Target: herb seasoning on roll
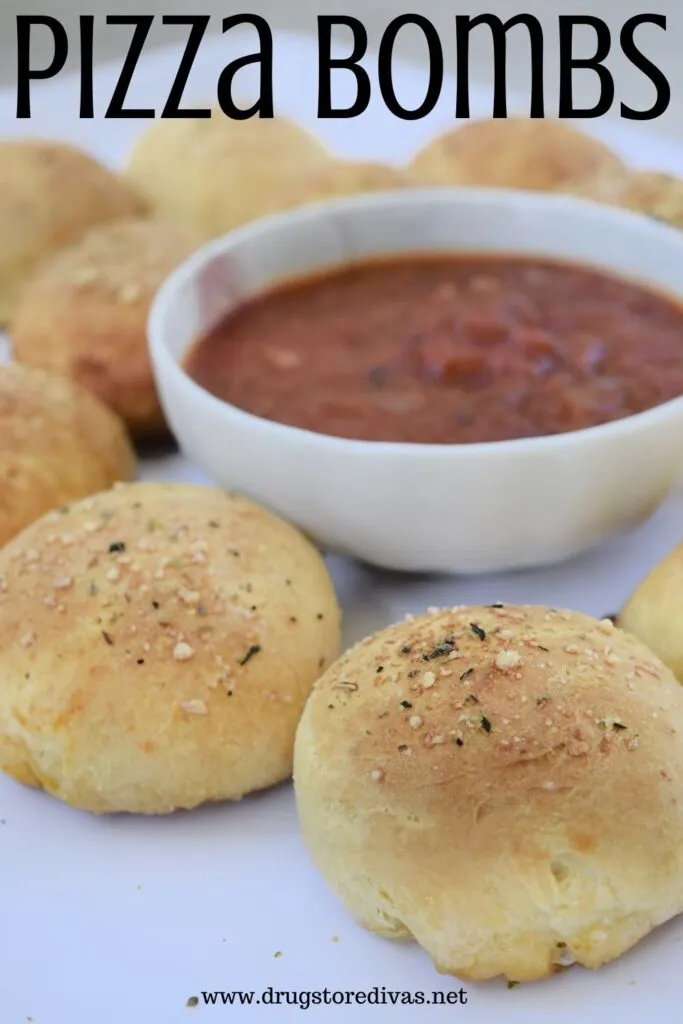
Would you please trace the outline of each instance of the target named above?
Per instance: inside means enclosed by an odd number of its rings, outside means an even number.
[[[435,610],[388,628],[343,655],[316,684],[297,730],[293,777],[303,838],[317,867],[350,913],[363,927],[386,936],[419,941],[440,971],[469,981],[504,975],[514,983],[539,979],[574,963],[595,969],[626,952],[653,928],[683,912],[683,691],[669,670],[641,643],[608,621],[550,608],[508,605]]]

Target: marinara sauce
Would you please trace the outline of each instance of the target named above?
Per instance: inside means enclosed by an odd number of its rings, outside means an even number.
[[[363,440],[441,444],[484,442],[558,434],[622,419],[683,394],[683,307],[670,297],[587,266],[521,257],[465,254],[403,257],[354,264],[285,284],[255,297],[230,314],[196,343],[185,362],[188,375],[212,394],[260,417],[324,434]]]

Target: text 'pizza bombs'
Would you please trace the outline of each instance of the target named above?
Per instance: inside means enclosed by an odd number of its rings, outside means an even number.
[[[430,613],[384,630],[343,655],[315,685],[296,735],[294,779],[303,837],[318,868],[354,918],[366,928],[389,937],[417,939],[442,972],[477,981],[503,974],[513,981],[535,980],[575,961],[593,969],[622,954],[656,926],[683,911],[683,690],[649,650],[608,621],[598,622],[578,613],[512,605],[462,608]]]
[[[118,487],[44,518],[18,536],[0,555],[0,768],[18,781],[45,789],[74,807],[99,812],[163,813],[208,802],[235,799],[286,779],[291,772],[294,731],[313,682],[338,653],[340,612],[322,557],[295,529],[245,499],[209,487],[148,483]]]

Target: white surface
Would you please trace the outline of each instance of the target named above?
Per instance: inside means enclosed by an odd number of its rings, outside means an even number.
[[[243,803],[158,820],[98,819],[72,812],[46,796],[0,780],[0,1023],[20,1024],[30,1017],[38,1024],[177,1024],[196,1020],[393,1022],[500,1021],[548,1022],[673,1020],[677,1017],[683,921],[666,926],[619,961],[593,975],[575,968],[544,983],[508,991],[504,984],[468,985],[467,1007],[315,1007],[304,1012],[294,1007],[186,1008],[187,998],[204,990],[361,990],[378,986],[408,992],[459,989],[461,983],[440,978],[416,947],[390,944],[367,935],[350,922],[310,866],[297,835],[292,793],[288,786]],[[346,613],[345,638],[347,642],[424,605],[496,600],[542,602],[578,608],[597,615],[615,610],[641,575],[683,535],[683,504],[676,501],[636,533],[559,568],[494,578],[429,580],[373,572],[335,560],[332,565]],[[0,118],[4,134],[48,133],[80,141],[114,163],[122,158],[141,122],[78,123],[75,84],[36,89],[35,122],[13,123],[13,96],[0,98]],[[400,124],[378,106],[360,121],[323,123],[321,133],[347,154],[402,158],[434,128],[449,122],[452,96],[430,123]],[[281,110],[311,116],[316,88],[314,54],[283,38],[279,48],[277,81]],[[670,146],[649,147],[646,132],[611,130],[609,139],[639,163],[683,170],[683,153]],[[164,94],[174,64],[161,54],[137,74],[137,95]],[[227,56],[225,39],[205,49],[194,92],[208,94]],[[144,476],[192,480],[202,478],[191,466],[173,457],[145,465]],[[98,87],[112,77],[105,70]]]
[[[182,361],[195,339],[250,296],[291,277],[381,255],[425,251],[519,252],[592,264],[682,297],[683,233],[640,216],[570,197],[489,190],[429,189],[352,198],[286,213],[246,227],[201,249],[174,272],[157,294],[148,326],[151,352],[166,416],[185,453],[219,485],[241,491],[298,525],[323,548],[390,570],[477,573],[537,567],[568,559],[645,521],[682,480],[683,396],[639,415],[593,429],[549,437],[464,446],[372,443],[310,433],[256,417],[207,393],[183,372]]]

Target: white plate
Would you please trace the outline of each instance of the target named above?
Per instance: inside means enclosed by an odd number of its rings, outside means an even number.
[[[177,1024],[195,1020],[392,1022],[451,1022],[457,1014],[471,1022],[600,1022],[613,1016],[623,1022],[675,1019],[683,921],[667,925],[619,961],[593,975],[575,968],[546,982],[508,991],[504,984],[467,985],[468,1006],[314,1006],[306,1012],[295,1006],[186,1007],[187,999],[207,991],[303,992],[388,990],[409,994],[458,991],[462,983],[439,977],[417,947],[391,944],[366,934],[349,921],[309,863],[298,836],[290,786],[241,803],[155,820],[120,817],[99,819],[73,812],[50,798],[0,778],[0,1021],[4,1024],[91,1024]],[[563,605],[599,615],[616,610],[639,579],[683,535],[683,500],[676,498],[636,533],[562,567],[495,578],[431,580],[373,572],[335,559],[331,564],[345,611],[345,640],[349,643],[411,611],[449,603],[517,601]],[[138,121],[78,121],[78,82],[36,86],[32,121],[14,121],[15,95],[0,93],[0,125],[3,135],[57,135],[85,145],[115,166],[144,124]],[[361,120],[324,122],[317,129],[335,149],[348,155],[402,160],[431,133],[451,122],[452,87],[437,112],[425,122],[399,123],[377,101]],[[276,42],[276,90],[280,110],[312,123],[317,85],[315,45],[283,35]],[[614,123],[601,134],[633,162],[683,172],[683,150]],[[176,52],[150,55],[137,72],[130,101],[162,102],[175,71]],[[222,38],[206,44],[190,87],[195,97],[211,96],[217,76],[236,44]],[[202,481],[202,475],[178,456],[146,462],[143,477]],[[424,76],[403,68],[396,77],[406,101],[420,89]],[[105,103],[119,69],[106,67],[96,78],[96,98]],[[487,92],[475,96],[474,113],[487,114]]]

